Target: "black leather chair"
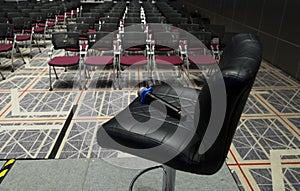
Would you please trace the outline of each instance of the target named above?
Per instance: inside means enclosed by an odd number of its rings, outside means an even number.
[[[103,147],[116,149],[153,161],[161,163],[164,170],[164,180],[163,189],[166,191],[174,191],[175,170],[179,170],[199,174],[209,175],[217,172],[222,166],[228,153],[237,126],[244,107],[250,92],[260,65],[262,57],[262,50],[261,45],[257,37],[251,34],[238,34],[232,38],[231,42],[226,47],[220,61],[219,66],[220,70],[205,80],[202,90],[185,87],[173,87],[167,84],[153,86],[153,94],[174,106],[181,109],[181,115],[178,117],[168,110],[162,110],[154,104],[141,104],[139,98],[135,99],[129,106],[99,128],[97,136],[98,144]],[[223,85],[223,94],[219,89]],[[216,97],[216,88],[219,95]],[[143,173],[150,169],[146,169]]]

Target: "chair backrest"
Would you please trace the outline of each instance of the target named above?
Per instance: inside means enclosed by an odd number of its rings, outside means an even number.
[[[219,65],[224,80],[226,91],[226,101],[227,99],[225,117],[222,128],[213,144],[204,154],[200,155],[197,152],[194,156],[194,158],[199,164],[188,171],[200,174],[212,174],[218,171],[223,164],[227,155],[242,112],[247,100],[252,87],[262,59],[262,48],[260,42],[256,36],[251,34],[238,34],[231,39],[231,41],[224,50]],[[200,113],[201,113],[197,130],[197,134],[205,139],[206,129],[210,119],[211,110],[211,94],[208,85],[204,85],[199,97]],[[198,148],[203,147],[203,141],[202,141]]]
[[[155,34],[157,32],[166,32],[171,30],[171,25],[166,24],[154,23],[148,23],[149,29],[151,30],[152,34]]]
[[[47,16],[45,12],[31,12],[30,11],[29,16],[32,20],[33,23],[44,23],[46,22],[46,18]]]
[[[105,20],[106,23],[119,23],[120,19],[119,17],[115,17],[109,16],[111,17],[106,17]]]
[[[35,11],[32,9],[22,9],[20,10],[24,17],[29,17],[29,15],[32,11],[33,12]]]
[[[159,17],[147,17],[146,19],[148,23],[162,23],[163,22],[163,18]]]
[[[95,20],[95,18],[93,17],[77,17],[76,19],[76,23],[89,24],[89,28],[94,28]]]
[[[13,36],[13,32],[14,26],[13,24],[1,23],[0,24],[0,38],[3,38],[4,39],[8,37],[12,37]]]
[[[176,26],[180,24],[184,24],[187,23],[187,18],[179,17],[167,17],[167,19],[171,24]]]
[[[24,30],[28,29],[28,30],[32,28],[32,22],[31,18],[25,17],[15,17],[13,18],[12,19],[12,24],[14,24],[14,29],[19,30]]]
[[[127,13],[126,16],[129,17],[140,17],[140,13],[138,12],[134,12],[132,13]]]
[[[146,43],[146,33],[142,32],[124,32],[122,35],[121,40],[122,38],[122,48],[125,49],[137,46],[144,46]]]
[[[191,32],[192,31],[199,31],[199,24],[180,24],[179,23],[178,28],[180,28],[187,31]]]
[[[101,25],[101,31],[112,32],[118,29],[118,24],[116,23],[105,23]]]
[[[180,33],[178,32],[157,32],[152,34],[153,36],[154,42],[155,40],[155,45],[159,45],[176,49],[179,47],[179,41]]]
[[[222,38],[224,33],[225,33],[225,25],[216,25],[208,24],[210,25],[206,25],[206,30],[212,32],[212,36],[215,37],[217,37]]]
[[[94,18],[95,22],[98,21],[99,21],[100,17],[101,17],[100,14],[101,13],[89,12],[86,12],[82,13],[83,18],[84,17],[87,17]]]
[[[81,35],[87,35],[89,28],[89,24],[85,23],[76,23],[74,24],[68,24],[67,27],[67,31],[70,32],[77,32]]]
[[[100,32],[89,32],[88,35],[88,43],[90,48],[95,49],[102,49],[104,48],[109,50],[113,50],[113,40],[114,34],[110,32],[104,32],[98,31]],[[92,46],[96,43],[97,43],[97,47],[97,48]],[[100,42],[98,43],[96,42]]]
[[[162,17],[161,13],[157,12],[146,12],[146,17]]]
[[[120,18],[122,14],[122,12],[112,12],[108,13],[103,14],[107,17],[115,17]]]
[[[210,47],[212,35],[211,36],[211,32],[194,31],[193,31],[192,30],[191,34],[198,38],[203,44],[205,44],[206,47]]]
[[[138,17],[129,17],[125,18],[125,22],[124,20],[125,24],[128,23],[141,23],[141,19]]]
[[[2,17],[0,17],[0,23],[8,23],[8,18]]]
[[[75,48],[79,49],[79,33],[75,32],[56,32],[52,34],[52,43],[54,47],[55,50],[69,48]]]
[[[7,12],[7,18],[10,20],[15,17],[23,17],[23,13],[19,12]]]
[[[145,30],[145,26],[142,24],[129,23],[125,23],[124,28],[125,26],[124,31],[125,32],[144,32]]]

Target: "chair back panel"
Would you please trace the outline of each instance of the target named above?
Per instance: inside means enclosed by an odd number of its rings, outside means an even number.
[[[252,87],[262,59],[262,50],[260,42],[256,36],[251,34],[239,34],[234,36],[228,46],[225,48],[220,61],[219,66],[222,73],[226,89],[226,101],[227,99],[225,117],[222,128],[214,144],[209,148],[205,154],[201,155],[195,154],[194,158],[198,160],[199,164],[198,169],[194,172],[201,174],[212,174],[219,170],[223,164],[228,153],[232,140],[240,119],[242,112],[247,100]],[[204,137],[208,122],[210,121],[211,101],[209,87],[205,85],[199,98],[200,104],[200,122],[197,129],[197,132],[200,137]]]
[[[1,23],[0,24],[0,37],[3,38],[11,37],[13,36],[13,32],[14,26],[13,24]]]
[[[103,32],[99,31],[101,32],[92,32],[88,33],[88,39],[89,47],[93,49],[105,48],[109,50],[113,50],[113,41],[114,33],[107,32]],[[93,45],[96,44],[95,46]]]
[[[75,32],[56,32],[52,34],[52,43],[54,47],[55,50],[59,49],[70,48],[75,48],[79,49],[79,33]]]
[[[14,29],[19,30],[24,30],[28,29],[28,30],[32,29],[32,22],[31,18],[25,17],[14,17],[13,19],[12,17],[12,22],[14,25]]]
[[[70,32],[76,32],[80,34],[81,35],[87,35],[89,28],[89,24],[85,23],[77,23],[73,24],[68,24],[67,27],[67,31]]]

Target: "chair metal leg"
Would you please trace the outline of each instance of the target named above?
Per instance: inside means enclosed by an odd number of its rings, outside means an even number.
[[[53,65],[54,74],[55,72],[56,79],[59,79],[55,68]]]
[[[5,79],[4,75],[0,72],[0,74],[2,78],[2,80],[6,80]]]
[[[13,56],[15,55],[13,55],[14,49],[15,48],[12,48],[11,53],[11,62],[12,70],[10,71],[14,72],[15,71],[14,64]]]
[[[35,38],[37,37],[34,38],[36,43],[38,47],[39,52],[41,53],[42,52],[40,48],[39,41],[38,43],[39,38]],[[39,35],[38,33],[37,35]]]
[[[137,179],[142,175],[147,172],[155,169],[162,168],[164,172],[163,179],[162,191],[175,191],[175,184],[176,170],[167,166],[163,165],[158,165],[160,166],[156,166],[148,168],[140,172],[132,181],[129,188],[129,191],[132,191],[133,189],[134,184]]]
[[[80,60],[79,65],[79,90],[82,90],[83,89],[82,82],[82,64]]]
[[[176,173],[175,169],[173,169],[167,166],[163,165],[164,173],[165,171],[163,178],[163,185],[162,190],[165,191],[175,191],[175,181]]]
[[[32,42],[33,36],[33,34],[31,34],[30,45],[30,51],[29,55],[31,59],[33,57],[32,52],[32,44],[33,40]]]
[[[23,63],[26,64],[26,62],[22,53],[18,45],[16,43],[16,51],[20,53]]]
[[[51,77],[51,66],[49,64],[49,80],[50,86],[49,91],[52,91],[53,90],[52,86]]]

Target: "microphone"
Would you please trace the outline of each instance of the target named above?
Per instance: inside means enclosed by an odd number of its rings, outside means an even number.
[[[148,104],[152,102],[153,101],[158,101],[165,106],[167,110],[167,114],[177,119],[180,119],[181,115],[181,110],[178,108],[169,103],[163,99],[153,94],[152,95],[153,88],[151,87],[147,89],[146,87],[142,87],[138,92],[138,96],[140,97],[140,102],[143,104]]]

